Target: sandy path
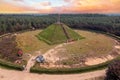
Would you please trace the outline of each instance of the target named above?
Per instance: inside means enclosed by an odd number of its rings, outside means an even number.
[[[69,42],[71,43],[66,43],[60,44],[53,48],[49,50],[43,55],[46,61],[47,60],[49,62],[55,63],[55,62],[60,60],[60,59],[57,55],[58,52],[65,49],[62,48],[62,47],[69,44],[72,44],[74,42]]]
[[[60,59],[54,55],[58,52],[54,50],[60,48],[66,43],[62,44],[61,44],[52,49],[49,50],[43,55],[46,60],[51,61],[55,61]],[[24,72],[30,72],[30,69],[33,65],[34,67],[35,61],[36,63],[35,58],[41,54],[41,52],[40,51],[36,51],[36,53],[39,53],[35,56],[31,56],[31,58],[29,59],[25,68],[23,71]]]
[[[31,56],[31,57],[27,63],[27,64],[24,71],[22,72],[29,72],[31,67],[34,66],[35,62],[35,60],[36,56]]]
[[[59,56],[57,56],[57,53],[62,50],[64,50],[62,47],[68,44],[73,44],[71,43],[65,43],[58,45],[55,47],[49,50],[43,55],[46,61],[47,60],[49,62],[55,63],[56,62],[60,60]],[[109,55],[101,57],[96,57],[92,58],[94,57],[90,58],[87,58],[85,62],[86,65],[95,65],[105,62],[109,60],[111,60],[115,58],[115,56],[113,56],[109,54]],[[116,45],[118,46],[114,46],[114,47],[118,54],[120,54],[120,45]]]
[[[54,75],[40,74],[27,73],[19,71],[9,70],[1,69],[0,67],[0,80],[83,80],[87,79],[101,76],[105,75],[105,70],[102,70],[91,72],[80,74],[74,74],[60,75]]]
[[[61,48],[65,45],[67,44],[64,43],[59,45],[58,45],[55,47],[49,50],[43,55],[46,61],[47,60],[49,62],[53,62],[53,63],[59,60],[59,57],[57,56],[56,55],[59,50],[62,50],[59,48]]]

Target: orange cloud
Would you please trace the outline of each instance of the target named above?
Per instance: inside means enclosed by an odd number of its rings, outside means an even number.
[[[1,1],[0,2],[0,13],[49,13],[52,9],[47,7],[46,9],[36,9],[35,7],[36,6],[33,5],[31,6],[26,7],[28,6],[21,6],[17,5],[19,6],[13,4]],[[39,5],[35,5],[38,6],[43,6],[41,7],[45,6],[49,6],[51,4],[48,2],[44,2],[46,3],[40,3]],[[34,7],[31,7],[33,6],[35,6]]]
[[[63,8],[63,12],[67,12],[66,13],[68,12],[77,13],[120,13],[120,4],[119,6],[120,0],[72,0],[72,1],[68,6],[64,6]],[[66,0],[64,1],[68,1],[70,0]]]
[[[36,3],[32,5],[34,8],[38,10],[42,9],[43,11],[43,8],[46,12],[46,9],[49,10],[53,7],[51,7],[51,2],[47,1],[43,1],[45,2]]]
[[[44,1],[39,3],[35,3],[31,5],[27,6],[29,5],[25,5],[21,6],[19,3],[18,6],[16,2],[16,4],[9,3],[4,1],[5,0],[0,0],[0,13],[56,13],[61,11],[61,13],[120,13],[120,4],[119,6],[120,0],[65,0],[63,1],[67,3],[68,4],[61,7],[52,7],[53,2],[51,5],[51,2],[47,1]],[[15,1],[20,1],[24,2],[26,0],[12,0]]]
[[[51,4],[51,2],[45,1],[47,2],[43,2],[39,3],[39,5],[44,6],[50,6]]]
[[[6,2],[2,2],[1,0],[0,5],[0,13],[21,13],[26,11],[30,12],[31,11],[32,12],[36,10],[26,7],[20,7]]]

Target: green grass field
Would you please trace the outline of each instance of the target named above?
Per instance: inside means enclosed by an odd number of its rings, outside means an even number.
[[[98,54],[96,55],[100,54],[104,54],[110,51],[111,51],[111,48],[112,50],[114,43],[115,45],[115,41],[113,39],[102,34],[92,32],[84,31],[77,31],[80,35],[81,33],[81,35],[86,37],[86,39],[79,41],[77,41],[71,45],[68,45],[64,47],[68,50],[66,51],[69,51],[72,55],[72,53],[76,54],[74,53],[81,53],[79,54],[84,53],[90,52],[89,53],[89,55],[91,51],[91,55],[93,51],[94,52]]]
[[[90,57],[99,57],[104,56],[108,54],[110,53],[108,52],[111,52],[115,44],[115,43],[114,39],[111,38],[105,35],[93,32],[78,30],[75,31],[86,38],[81,40],[80,40],[73,42],[75,43],[69,44],[63,47],[65,49],[64,51],[60,51],[58,52],[58,56],[63,57],[67,57],[68,59],[62,61],[63,63],[68,64],[73,64],[77,63],[76,64],[80,62],[80,59]]]
[[[39,39],[35,36],[43,30],[37,30],[35,31],[31,31],[25,32],[18,34],[16,38],[16,42],[17,42],[19,47],[25,52],[23,53],[34,53],[35,51],[39,51],[39,50],[43,53],[50,49],[51,48],[55,46],[56,45],[49,45],[44,42],[39,40]]]
[[[51,25],[47,28],[41,32],[40,31],[39,35],[36,36],[39,38],[39,39],[44,41],[49,44],[54,44],[66,42],[68,39],[66,36],[64,31],[62,27],[60,26],[62,25],[64,28],[67,34],[71,40],[83,39],[82,38],[84,37],[81,37],[78,33],[74,32],[74,31],[64,24],[51,24],[53,25]]]
[[[63,47],[62,48],[66,49],[64,50],[58,51],[57,55],[60,57],[68,57],[68,59],[62,62],[64,63],[69,62],[66,64],[70,64],[77,63],[80,61],[78,60],[79,58],[88,57],[103,56],[109,53],[113,48],[115,44],[115,43],[114,39],[111,38],[105,35],[93,32],[80,30],[73,30],[82,36],[86,38],[85,39],[79,40],[74,42],[74,43],[66,45]],[[42,30],[37,30],[35,31],[30,31],[18,34],[17,36],[17,40],[16,40],[19,45],[20,49],[21,47],[25,53],[32,53],[32,55],[36,55],[35,54],[34,52],[39,50],[44,54],[47,50],[51,49],[57,45],[50,45],[44,42],[45,41],[40,41],[35,35],[39,34]]]

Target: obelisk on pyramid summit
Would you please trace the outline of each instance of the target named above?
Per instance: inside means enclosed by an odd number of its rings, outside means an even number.
[[[57,11],[57,24],[60,24],[61,22],[61,8],[59,7]]]
[[[60,18],[60,13],[58,13],[57,23],[60,24],[61,22],[61,18],[60,20],[61,16]]]

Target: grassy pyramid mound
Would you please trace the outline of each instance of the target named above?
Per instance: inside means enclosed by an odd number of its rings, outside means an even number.
[[[75,32],[67,26],[65,24],[61,23],[57,24],[59,23],[55,23],[51,25],[47,28],[38,34],[37,36],[39,39],[44,41],[49,44],[54,44],[66,42],[72,40],[76,40],[84,38],[82,37],[77,33]]]

